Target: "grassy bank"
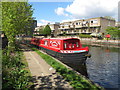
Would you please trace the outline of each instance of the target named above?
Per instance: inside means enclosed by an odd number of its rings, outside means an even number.
[[[93,90],[102,90],[103,88],[95,84],[94,84],[88,80],[86,79],[82,76],[77,74],[73,71],[67,68],[62,64],[58,62],[50,56],[46,54],[44,54],[37,49],[36,48],[32,48],[32,50],[36,51],[46,62],[54,68],[55,68],[58,73],[63,76],[64,79],[69,82],[72,87],[75,88],[81,88],[82,89],[87,88]]]
[[[7,50],[3,50],[2,55],[2,77],[3,75],[2,80],[2,88],[3,90],[12,89],[14,90],[19,89],[26,90],[32,85],[30,73],[28,67],[27,69],[27,64],[24,62],[26,62],[24,57],[23,56],[23,52],[19,49],[17,49],[14,54],[13,52],[11,55],[7,55],[6,52],[7,54]]]

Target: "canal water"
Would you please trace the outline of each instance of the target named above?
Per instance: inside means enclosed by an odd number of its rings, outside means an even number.
[[[100,47],[93,47],[91,45],[90,49],[90,52],[92,56],[89,60],[88,58],[86,62],[87,71],[89,79],[90,79],[102,86],[106,88],[118,88],[119,82],[119,59],[120,49],[116,48]]]
[[[88,58],[86,61],[86,65],[79,65],[81,64],[77,62],[77,63],[73,61],[71,62],[70,63],[68,59],[68,62],[64,62],[63,60],[63,62],[74,69],[87,77],[91,80],[94,81],[94,82],[99,84],[99,85],[104,87],[105,88],[118,88],[119,83],[118,83],[120,80],[120,76],[118,72],[120,65],[118,60],[119,60],[120,49],[116,48],[102,47],[89,46],[91,55],[91,58]]]

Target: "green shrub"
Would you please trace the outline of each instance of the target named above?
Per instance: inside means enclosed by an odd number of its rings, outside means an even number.
[[[79,37],[82,38],[92,38],[92,36],[90,35],[84,34],[80,34]]]
[[[22,52],[18,51],[15,51],[17,52],[13,55],[6,55],[7,52],[6,51],[4,52],[3,50],[2,59],[2,77],[3,75],[2,82],[3,83],[2,86],[3,90],[10,89],[28,89],[29,87],[32,83],[30,82],[31,78],[31,75],[30,77],[27,70],[25,70],[26,65],[22,62],[22,58],[23,60],[22,55],[23,55]]]

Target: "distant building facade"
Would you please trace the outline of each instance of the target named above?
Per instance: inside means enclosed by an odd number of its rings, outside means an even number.
[[[55,34],[53,35],[56,36],[60,33],[58,31],[59,27],[59,23],[54,23],[56,24],[47,24],[50,26],[51,30],[51,34]],[[40,32],[42,31],[39,31],[44,29],[46,25],[42,25],[37,27],[36,27],[34,31],[34,35],[40,35],[41,33]]]
[[[115,20],[106,18],[104,17],[95,17],[97,18],[84,19],[72,21],[60,23],[50,24],[49,25],[52,31],[52,34],[54,34],[54,36],[61,35],[65,32],[65,33],[70,35],[75,34],[76,34],[76,35],[81,33],[85,34],[98,33],[105,33],[106,30],[108,26],[116,27],[115,26],[115,22],[116,24]],[[36,27],[34,31],[34,34],[38,34],[40,33],[36,33],[41,29],[39,28],[44,28],[45,26],[46,25],[41,25],[43,26]]]
[[[59,23],[55,23],[57,24],[51,24],[49,25],[51,29],[51,33],[55,36],[57,36],[59,33],[58,29],[59,31]]]
[[[88,34],[95,33],[104,33],[106,29],[108,26],[112,26],[115,27],[115,20],[111,20],[103,17],[99,17],[95,18],[85,19],[79,20],[68,22],[64,22],[60,24],[60,29],[59,27],[60,33],[61,34],[64,32],[66,32],[66,34],[77,34],[84,33]]]
[[[39,35],[40,34],[40,30],[45,27],[43,26],[37,26],[34,30],[34,35]]]

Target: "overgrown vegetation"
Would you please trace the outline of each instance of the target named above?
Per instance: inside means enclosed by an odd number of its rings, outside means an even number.
[[[92,36],[90,35],[84,34],[80,34],[79,37],[82,38],[92,38]]]
[[[4,31],[4,32],[7,37],[8,41],[8,49],[10,52],[14,52],[15,46],[15,40],[17,39],[15,39],[17,35],[25,34],[29,34],[27,33],[30,32],[31,28],[31,24],[33,21],[32,15],[33,13],[32,7],[29,3],[28,5],[28,2],[16,2],[16,0],[11,1],[13,2],[2,2],[2,31]]]
[[[120,39],[120,31],[118,27],[110,27],[110,26],[106,29],[106,33],[110,34],[111,36],[111,38],[116,39]]]
[[[12,89],[17,90],[15,89],[20,89],[25,90],[29,88],[30,86],[31,85],[32,85],[30,73],[28,70],[26,70],[27,65],[22,61],[23,59],[23,53],[18,49],[14,52],[16,53],[12,53],[11,55],[6,54],[7,52],[7,50],[3,50],[2,55],[2,88],[3,90]]]
[[[74,71],[70,70],[63,65],[58,62],[52,58],[52,57],[42,53],[38,50],[35,48],[31,48],[38,53],[46,62],[54,68],[55,68],[58,73],[64,77],[64,79],[68,81],[73,88],[79,88],[83,89],[86,88],[92,90],[105,90],[103,88],[92,83],[84,78],[82,77],[84,76],[81,76],[75,73]]]
[[[1,6],[2,10],[2,24],[0,26],[2,25],[2,30],[3,32],[6,36],[8,40],[8,45],[6,49],[2,50],[2,83],[3,90],[10,90],[8,89],[15,90],[20,89],[24,90],[28,89],[30,84],[31,84],[30,80],[31,78],[29,74],[29,71],[24,68],[26,68],[26,64],[24,64],[22,60],[23,60],[22,53],[19,48],[17,44],[16,46],[16,36],[21,35],[29,35],[27,34],[32,32],[30,32],[31,28],[31,24],[33,23],[32,13],[33,15],[33,10],[31,5],[27,2],[16,2],[16,0],[12,0],[12,2],[2,2]]]

